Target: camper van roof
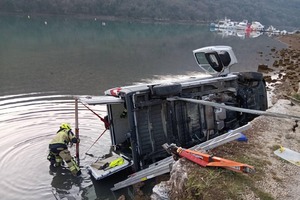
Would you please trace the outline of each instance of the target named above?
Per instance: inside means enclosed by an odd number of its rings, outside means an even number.
[[[84,103],[85,104],[93,105],[102,104],[115,104],[122,103],[125,101],[120,98],[112,96],[84,96],[79,98],[80,102]]]
[[[212,81],[216,82],[220,80],[230,80],[235,78],[237,76],[233,74],[228,74],[227,76],[223,77],[214,77],[214,78],[209,75],[200,77],[190,77],[186,79],[182,80],[175,80],[171,82],[160,82],[148,84],[141,84],[126,86],[118,87],[109,89],[104,92],[105,95],[113,96],[118,97],[120,92],[127,94],[134,92],[140,92],[147,91],[149,90],[149,86],[159,85],[162,84],[179,83],[183,86],[181,87],[187,87],[199,84],[203,84],[212,82]]]

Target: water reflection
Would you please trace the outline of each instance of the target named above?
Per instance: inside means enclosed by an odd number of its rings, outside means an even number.
[[[50,166],[49,173],[53,178],[51,182],[51,185],[53,189],[52,192],[54,196],[58,199],[66,198],[69,199],[81,199],[82,187],[81,189],[82,177],[75,177],[71,174],[70,174],[68,169],[64,167],[54,167]]]
[[[243,29],[227,28],[222,28],[210,27],[210,32],[212,32],[222,37],[223,38],[233,37],[237,37],[241,39],[252,38],[256,38],[263,35],[270,37],[274,37],[276,36],[288,34],[288,32],[284,30],[282,31],[276,30],[278,29],[262,31],[258,31],[247,29],[241,30]]]
[[[242,39],[249,38],[256,38],[264,34],[262,33],[264,32],[258,31],[241,30],[239,29],[221,29],[212,27],[211,26],[210,31],[215,33],[219,35],[223,38],[230,37],[237,37]]]
[[[240,65],[235,70],[253,70],[258,64],[256,51],[268,51],[267,46],[275,45],[274,40],[267,37],[258,37],[255,42],[246,40],[242,42],[237,38],[231,37],[224,40],[213,35],[205,25],[154,24],[122,22],[107,22],[105,27],[97,21],[85,19],[79,19],[64,17],[47,17],[47,25],[44,24],[45,16],[31,16],[30,20],[26,16],[12,17],[0,16],[0,57],[0,65],[1,69],[0,78],[0,94],[4,95],[46,91],[58,91],[62,94],[101,94],[105,89],[123,85],[129,85],[133,82],[137,82],[144,78],[152,79],[154,75],[181,75],[191,72],[200,71],[195,62],[192,53],[194,49],[212,45],[229,45],[233,47]]]
[[[0,118],[2,131],[0,133],[0,165],[1,187],[0,194],[3,199],[21,199],[25,196],[28,199],[53,199],[53,192],[59,200],[65,197],[68,199],[81,199],[85,197],[84,189],[93,184],[89,175],[84,168],[82,177],[73,177],[67,168],[55,168],[49,169],[49,163],[46,158],[48,153],[48,144],[62,121],[67,121],[74,125],[74,101],[68,96],[59,95],[51,93],[31,93],[29,94],[2,96],[0,99]],[[104,128],[103,124],[87,110],[82,106],[80,106],[80,115],[82,118],[80,126],[80,136],[82,140],[80,147],[81,151],[80,156],[83,169],[87,163],[91,163],[93,159],[83,155],[84,151],[91,145],[98,136],[98,132]],[[110,138],[109,134],[105,134],[100,143],[96,144],[94,149],[90,149],[91,153],[102,155],[97,151],[100,149],[108,151]],[[100,115],[105,114],[103,107],[98,107],[97,111]],[[96,200],[96,193],[89,190],[89,194]],[[75,148],[70,148],[72,155],[75,153]]]

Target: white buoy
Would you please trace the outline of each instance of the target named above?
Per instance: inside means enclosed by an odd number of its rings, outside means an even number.
[[[45,21],[44,24],[47,25],[47,21]]]
[[[30,15],[28,15],[28,19],[30,19]]]
[[[104,22],[102,22],[102,26],[105,26],[107,24]]]
[[[97,21],[97,18],[94,18],[95,21]]]

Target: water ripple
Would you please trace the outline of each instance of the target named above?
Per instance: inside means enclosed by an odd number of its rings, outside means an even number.
[[[0,97],[0,121],[1,125],[0,140],[0,175],[1,179],[0,186],[1,188],[0,193],[1,199],[23,199],[24,195],[28,199],[54,199],[54,195],[56,199],[81,199],[81,197],[92,184],[90,177],[84,169],[81,178],[71,176],[70,172],[64,168],[58,169],[49,169],[49,163],[46,159],[48,152],[48,144],[58,129],[61,122],[69,122],[73,127],[75,122],[74,115],[74,100],[68,96],[52,94],[34,93],[28,94],[13,95]],[[84,152],[92,145],[99,135],[105,129],[103,123],[93,114],[83,106],[79,104],[79,113],[80,119],[79,124],[81,141],[80,146],[81,165],[84,166],[92,162],[94,158],[87,157]],[[110,141],[110,136],[107,132],[100,141],[93,146],[89,153],[100,154],[104,154],[109,149]],[[97,106],[92,108],[103,117],[106,114],[104,106]],[[75,153],[75,148],[69,148],[73,156]]]

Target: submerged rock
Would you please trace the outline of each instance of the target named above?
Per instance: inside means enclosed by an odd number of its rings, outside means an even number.
[[[262,72],[265,73],[275,71],[267,66],[269,65],[264,64],[260,64],[258,67],[258,72]]]

